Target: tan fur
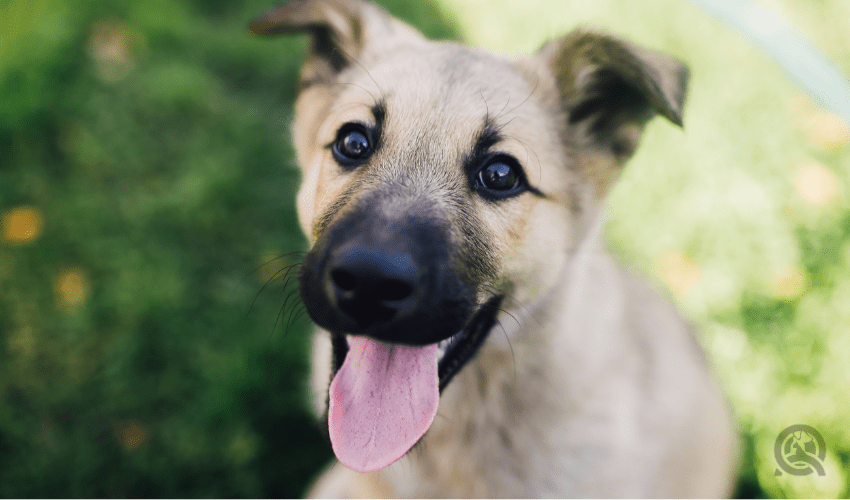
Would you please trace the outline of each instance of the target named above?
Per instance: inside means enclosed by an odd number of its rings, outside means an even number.
[[[495,288],[508,293],[499,322],[477,355],[442,392],[438,416],[418,445],[399,461],[376,473],[358,474],[336,463],[320,478],[309,494],[322,497],[711,497],[729,495],[736,461],[736,442],[731,415],[691,333],[670,302],[613,260],[602,245],[602,199],[635,146],[647,117],[627,108],[600,139],[586,122],[569,123],[570,106],[588,100],[583,94],[598,67],[622,65],[627,74],[637,65],[648,68],[643,94],[649,111],[680,121],[685,69],[673,60],[593,31],[582,30],[544,47],[538,54],[515,60],[445,42],[431,42],[369,3],[334,0],[294,0],[271,10],[251,26],[259,34],[313,30],[322,22],[338,31],[336,45],[351,61],[336,73],[317,44],[304,70],[293,132],[303,179],[297,202],[300,223],[312,245],[321,234],[321,217],[341,199],[349,199],[342,212],[367,193],[404,179],[415,195],[397,200],[388,212],[408,210],[414,197],[426,197],[438,212],[449,211],[448,193],[463,193],[489,242],[498,274],[479,288],[482,299]],[[494,119],[505,139],[497,147],[520,160],[531,182],[544,196],[527,193],[494,204],[467,190],[460,166],[486,117]],[[369,168],[346,173],[335,163],[327,146],[344,122],[374,120],[370,110],[379,98],[386,101],[385,142]],[[317,412],[323,413],[331,373],[329,336],[320,329],[315,336],[313,390]],[[455,234],[451,244],[464,245],[463,235]]]

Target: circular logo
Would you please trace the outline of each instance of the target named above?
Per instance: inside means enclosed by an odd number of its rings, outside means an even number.
[[[820,477],[825,475],[823,464],[826,452],[825,442],[820,433],[811,426],[799,424],[790,426],[782,431],[776,439],[774,450],[776,460],[780,468],[791,475],[804,476],[817,472]],[[776,475],[782,474],[777,468]]]

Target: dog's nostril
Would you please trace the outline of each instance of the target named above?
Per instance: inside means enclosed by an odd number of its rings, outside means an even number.
[[[331,278],[336,286],[345,291],[351,291],[355,289],[357,285],[357,280],[352,274],[345,270],[341,269],[336,269],[331,272]]]
[[[375,324],[386,323],[404,316],[416,307],[417,292],[423,272],[410,253],[367,246],[353,246],[336,251],[331,257],[325,281],[325,290],[332,305],[340,313],[357,322],[360,330],[364,330]]]
[[[409,283],[393,280],[388,280],[388,281],[377,284],[375,292],[376,296],[379,300],[390,301],[395,301],[404,299],[410,296],[413,292],[413,288]]]

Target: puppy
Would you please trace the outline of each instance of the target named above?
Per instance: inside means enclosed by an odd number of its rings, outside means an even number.
[[[291,0],[270,9],[248,26],[255,35],[307,33],[312,45],[301,75],[293,134],[303,178],[297,200],[299,220],[311,246],[300,270],[300,294],[310,316],[319,327],[314,342],[314,392],[338,462],[319,479],[310,494],[333,497],[715,497],[729,495],[735,467],[736,443],[731,415],[688,326],[669,302],[611,258],[602,244],[602,201],[636,147],[646,122],[657,114],[681,126],[688,71],[679,61],[598,31],[582,29],[546,44],[535,54],[514,59],[443,41],[430,41],[371,2],[356,0]]]

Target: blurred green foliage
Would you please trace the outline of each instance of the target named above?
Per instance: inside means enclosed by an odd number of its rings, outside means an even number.
[[[288,136],[296,78],[304,54],[304,38],[254,39],[246,34],[245,22],[268,7],[272,0],[108,0],[8,0],[0,5],[0,497],[297,497],[332,455],[308,408],[307,362],[308,328],[295,299],[291,268],[305,247],[293,210],[298,178]],[[553,0],[458,0],[433,3],[387,0],[379,3],[434,38],[455,38],[513,53],[526,52],[579,23],[600,24],[637,41],[675,54],[689,63],[693,76],[684,133],[667,125],[651,125],[639,152],[612,195],[610,238],[618,252],[670,290],[693,321],[739,417],[744,438],[739,496],[848,495],[850,460],[850,371],[850,189],[850,155],[842,129],[810,104],[757,49],[684,0],[646,2]],[[845,71],[850,70],[850,5],[842,0],[783,1],[778,3]],[[807,423],[824,433],[829,453],[827,480],[774,476],[773,441],[783,427]]]
[[[260,40],[248,36],[245,23],[271,5],[270,0],[232,1],[14,0],[0,4],[0,345],[0,497],[297,497],[332,454],[307,407],[307,324],[295,320],[294,284],[285,272],[305,246],[293,210],[298,179],[287,135],[296,79],[304,53],[305,39]],[[440,38],[453,33],[429,5],[395,1],[387,7]]]

